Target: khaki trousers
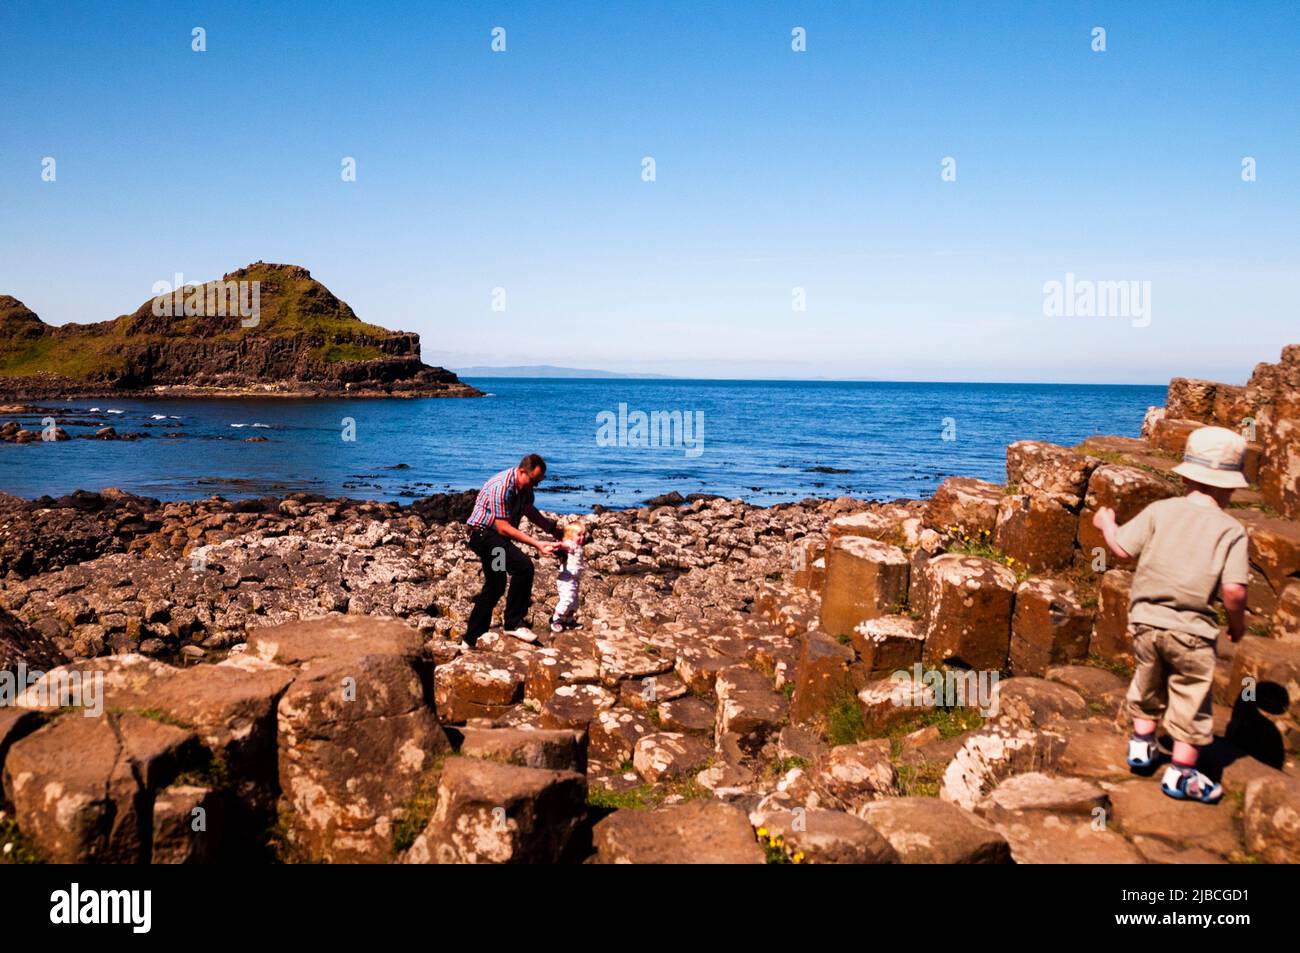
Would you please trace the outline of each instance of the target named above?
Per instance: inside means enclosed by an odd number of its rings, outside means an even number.
[[[1166,729],[1174,740],[1199,746],[1213,742],[1213,725],[1211,692],[1216,658],[1213,642],[1198,636],[1137,623],[1129,625],[1137,664],[1127,695],[1128,708],[1131,716],[1159,721],[1163,718]]]

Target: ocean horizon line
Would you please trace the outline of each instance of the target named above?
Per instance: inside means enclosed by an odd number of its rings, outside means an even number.
[[[518,380],[563,382],[582,381],[609,383],[640,381],[664,384],[679,383],[707,383],[730,384],[763,383],[864,384],[938,386],[1035,386],[1058,387],[1115,387],[1132,388],[1167,387],[1167,381],[1133,382],[1097,382],[1089,381],[952,379],[948,380],[817,377],[704,377],[608,372],[617,376],[501,374],[466,373],[459,369],[449,368],[463,380]]]

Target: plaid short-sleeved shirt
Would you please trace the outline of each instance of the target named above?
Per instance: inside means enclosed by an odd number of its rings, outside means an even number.
[[[477,496],[474,507],[467,522],[470,527],[491,527],[497,519],[505,519],[514,527],[518,527],[524,511],[535,500],[532,488],[522,489],[517,486],[515,466],[493,475],[484,485]]]

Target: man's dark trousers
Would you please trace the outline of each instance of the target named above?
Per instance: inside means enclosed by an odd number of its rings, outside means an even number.
[[[524,625],[531,603],[531,595],[534,578],[534,563],[514,543],[493,529],[471,529],[468,541],[470,547],[480,559],[484,574],[483,587],[475,599],[463,640],[473,646],[479,637],[489,630],[493,611],[506,589],[509,576],[509,587],[504,614],[504,627],[507,631]]]

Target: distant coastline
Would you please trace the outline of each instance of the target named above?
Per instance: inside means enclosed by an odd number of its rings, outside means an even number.
[[[575,368],[550,365],[516,365],[514,366],[478,366],[450,368],[452,372],[461,377],[552,379],[619,379],[642,380],[683,380],[689,378],[680,378],[669,375],[631,372],[627,373],[596,369]]]
[[[1017,387],[1065,387],[1082,388],[1099,387],[1164,388],[1163,381],[1086,381],[971,379],[887,378],[864,376],[829,376],[823,375],[801,376],[782,375],[754,376],[720,376],[716,374],[676,375],[562,367],[550,365],[454,366],[447,369],[462,379],[598,380],[658,381],[668,383],[723,384],[736,385],[749,383],[762,384],[871,384],[907,386],[917,385],[954,387],[1008,386]]]

